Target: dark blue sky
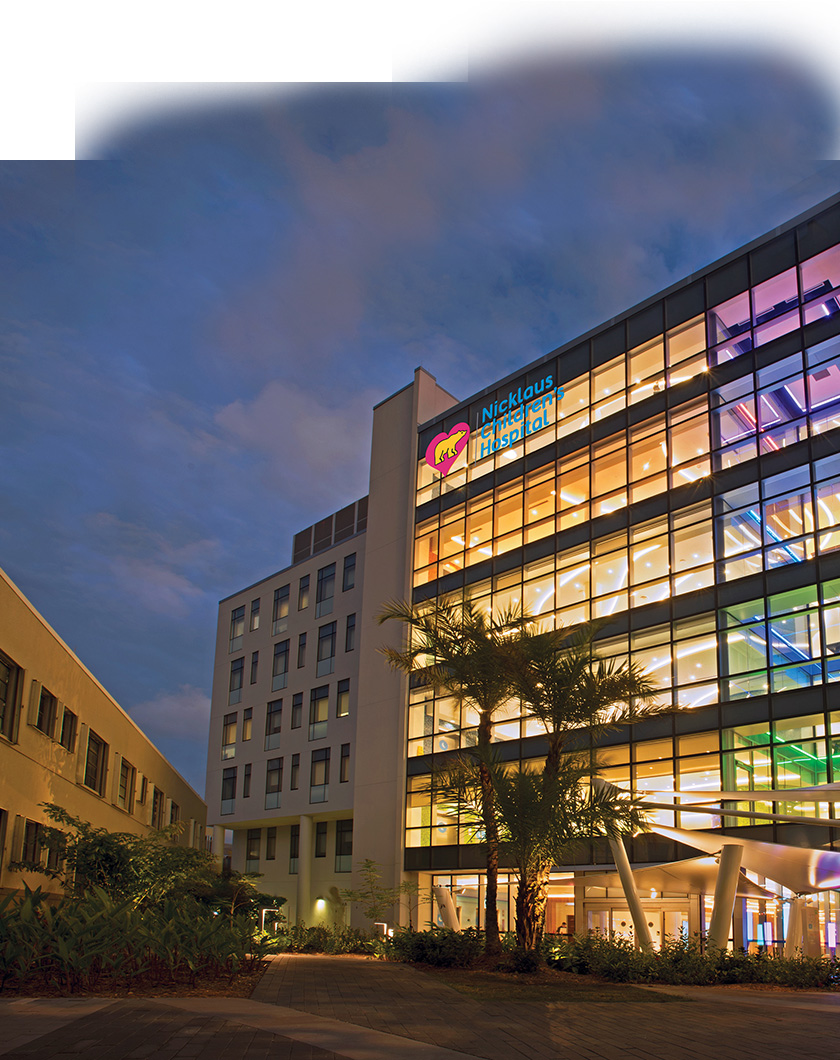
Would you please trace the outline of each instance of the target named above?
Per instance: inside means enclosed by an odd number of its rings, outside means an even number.
[[[222,108],[177,112],[120,131],[95,162],[0,162],[0,446],[0,564],[87,665],[201,792],[217,600],[289,563],[292,533],[365,493],[371,405],[407,383],[420,363],[455,395],[466,396],[840,190],[840,162],[825,162],[838,138],[836,105],[808,73],[775,59],[633,54],[575,62],[567,58],[516,68],[479,82],[304,88]]]

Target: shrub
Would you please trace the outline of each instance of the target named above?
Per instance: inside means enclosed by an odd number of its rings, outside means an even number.
[[[416,963],[423,963],[440,967],[469,967],[483,951],[483,938],[477,930],[470,928],[457,932],[444,928],[433,928],[423,932],[410,929],[397,929],[393,937],[386,940],[385,951],[387,956],[395,960]]]

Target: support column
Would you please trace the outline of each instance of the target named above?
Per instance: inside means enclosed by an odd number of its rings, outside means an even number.
[[[652,950],[652,942],[647,920],[643,907],[638,895],[628,856],[622,839],[618,837],[609,839],[611,849],[634,925],[636,939],[643,950],[648,951]]]
[[[311,925],[312,919],[311,874],[312,870],[313,844],[313,819],[307,815],[301,815],[299,819],[300,834],[299,835],[298,870],[296,904],[296,922]]]
[[[797,950],[802,950],[802,927],[804,899],[796,897],[791,901],[789,911],[787,932],[785,936],[784,953],[786,957],[795,957]]]
[[[726,844],[721,849],[717,879],[715,889],[713,911],[707,939],[708,945],[722,949],[726,947],[730,932],[742,856],[742,847],[737,844]]]
[[[222,868],[224,856],[224,846],[225,828],[215,824],[212,828],[212,854],[217,861],[219,870]]]

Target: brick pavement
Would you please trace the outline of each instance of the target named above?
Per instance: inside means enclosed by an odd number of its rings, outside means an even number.
[[[840,1028],[840,995],[749,993],[719,988],[656,988],[663,993],[677,993],[680,999],[666,1002],[561,1003],[512,1001],[505,1005],[478,1002],[407,966],[356,958],[299,955],[274,958],[251,999],[0,999],[0,1054],[4,1060],[147,1060],[442,1060],[662,1060],[797,1060],[838,1055],[837,1033]]]

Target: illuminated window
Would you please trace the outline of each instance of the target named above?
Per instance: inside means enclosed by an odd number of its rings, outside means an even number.
[[[233,652],[241,649],[242,645],[245,625],[245,606],[243,605],[232,611],[231,616],[229,652]]]
[[[272,623],[272,637],[286,631],[288,624],[289,604],[290,588],[288,584],[275,590],[274,597]]]

